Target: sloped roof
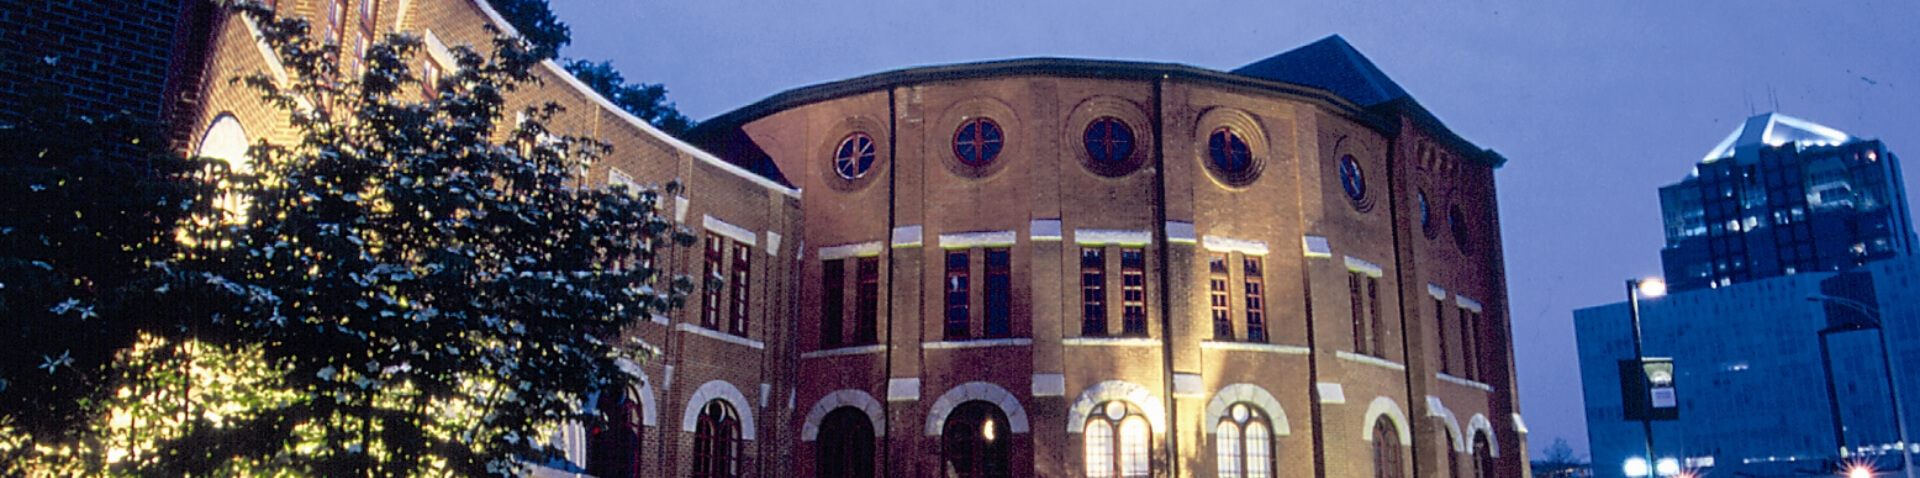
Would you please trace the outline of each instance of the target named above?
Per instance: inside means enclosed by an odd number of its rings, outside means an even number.
[[[1266,58],[1231,71],[1235,74],[1326,89],[1364,107],[1370,107],[1410,95],[1375,65],[1340,36],[1336,34],[1307,45]]]
[[[1793,117],[1770,112],[1749,118],[1705,156],[1703,163],[1736,156],[1737,151],[1745,149],[1757,149],[1762,146],[1778,146],[1790,143],[1807,143],[1811,145],[1836,145],[1855,141],[1854,137],[1836,129]]]

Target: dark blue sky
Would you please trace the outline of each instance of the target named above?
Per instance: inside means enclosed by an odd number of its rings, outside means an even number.
[[[1863,137],[1884,139],[1896,154],[1906,153],[1909,185],[1920,160],[1920,6],[1908,1],[1820,2],[1752,1],[1650,2],[1476,1],[1352,1],[1296,6],[1290,2],[950,1],[747,2],[743,1],[551,0],[558,17],[572,26],[574,43],[563,55],[612,62],[631,80],[666,84],[683,114],[706,119],[787,89],[911,66],[1037,56],[1157,61],[1228,70],[1338,32],[1459,134],[1510,159],[1497,175],[1523,412],[1536,456],[1557,438],[1564,438],[1584,457],[1587,447],[1571,313],[1574,308],[1624,300],[1624,278],[1659,275],[1662,235],[1656,187],[1678,181],[1747,116],[1776,110]]]

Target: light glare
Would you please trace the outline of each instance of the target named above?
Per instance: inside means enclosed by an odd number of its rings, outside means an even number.
[[[1639,457],[1633,457],[1626,460],[1623,470],[1628,477],[1643,477],[1648,476],[1650,470],[1646,460]]]
[[[1640,279],[1638,288],[1640,293],[1648,297],[1659,297],[1664,296],[1667,292],[1667,286],[1663,280],[1659,278]]]
[[[1678,460],[1673,458],[1663,458],[1657,461],[1656,470],[1660,476],[1671,476],[1679,474],[1680,468]]]

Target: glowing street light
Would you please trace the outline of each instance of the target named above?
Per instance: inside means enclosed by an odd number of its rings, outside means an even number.
[[[1873,470],[1869,467],[1865,465],[1859,465],[1850,469],[1848,473],[1848,478],[1871,478],[1873,474]]]
[[[1663,280],[1659,278],[1647,278],[1634,281],[1637,285],[1637,289],[1641,294],[1650,298],[1656,298],[1664,296],[1667,292],[1667,286]]]
[[[1669,457],[1670,458],[1662,458],[1658,460],[1655,467],[1655,471],[1661,476],[1672,476],[1680,474],[1680,466],[1677,459]]]
[[[1626,476],[1636,478],[1649,476],[1650,472],[1649,464],[1644,458],[1638,457],[1631,457],[1626,460],[1623,469]]]

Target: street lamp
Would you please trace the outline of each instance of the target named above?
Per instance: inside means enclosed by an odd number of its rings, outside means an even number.
[[[1898,374],[1894,371],[1891,359],[1893,353],[1884,328],[1884,320],[1877,306],[1846,298],[1820,294],[1806,296],[1807,301],[1838,305],[1858,311],[1870,321],[1864,325],[1856,323],[1843,325],[1844,329],[1831,328],[1821,331],[1824,360],[1825,335],[1830,332],[1871,328],[1875,330],[1882,347],[1881,353],[1894,414],[1896,431],[1896,440],[1900,449],[1902,473],[1909,478],[1916,478],[1912,457],[1912,450],[1907,438],[1904,406],[1899,397],[1899,389]],[[1849,474],[1858,476],[1866,467],[1857,467]],[[1834,392],[1830,383],[1829,388],[1830,401]],[[1838,413],[1836,408],[1834,420],[1838,421]],[[1830,381],[1832,370],[1828,370]],[[1871,474],[1870,469],[1866,473]]]
[[[1622,468],[1627,477],[1637,478],[1649,476],[1651,470],[1649,464],[1646,459],[1639,457],[1629,457]]]
[[[1627,279],[1626,283],[1632,333],[1635,367],[1643,369],[1645,360],[1639,305],[1640,296],[1645,295],[1650,298],[1656,298],[1665,295],[1667,288],[1663,280],[1658,278],[1649,278],[1645,279]],[[1652,417],[1650,412],[1643,412],[1640,417],[1643,426],[1644,448],[1646,460],[1640,460],[1638,467],[1640,474],[1634,474],[1634,459],[1628,460],[1628,476],[1647,476],[1648,460],[1654,459],[1651,421]]]

